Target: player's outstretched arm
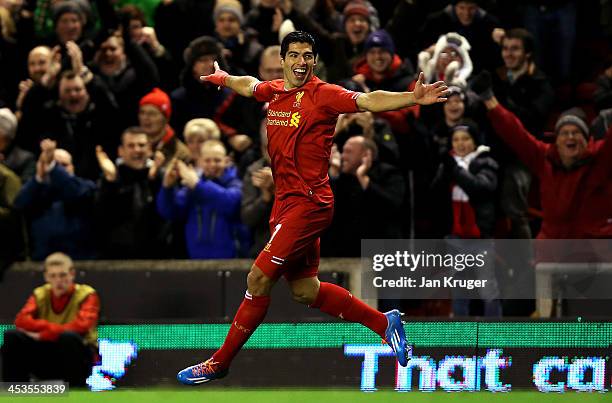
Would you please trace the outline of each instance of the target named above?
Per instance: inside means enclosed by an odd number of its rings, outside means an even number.
[[[447,86],[442,80],[432,84],[424,84],[424,75],[421,71],[413,92],[399,92],[377,91],[361,94],[357,99],[357,104],[361,110],[375,112],[380,112],[400,109],[418,104],[423,105],[427,105],[446,101]]]
[[[260,81],[257,78],[249,76],[233,76],[220,69],[218,64],[215,60],[214,65],[215,73],[208,75],[200,76],[200,80],[209,82],[220,87],[224,86],[230,88],[239,94],[246,97],[252,97],[255,85]]]

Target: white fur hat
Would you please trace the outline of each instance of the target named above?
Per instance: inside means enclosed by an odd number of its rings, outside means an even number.
[[[471,46],[466,38],[454,32],[451,32],[444,35],[440,36],[435,46],[433,55],[426,51],[420,52],[418,56],[419,68],[425,73],[426,82],[430,83],[437,80],[438,73],[436,70],[436,65],[441,52],[447,47],[453,47],[459,54],[463,62],[461,66],[457,66],[457,63],[450,63],[445,72],[445,80],[448,85],[456,85],[464,88],[468,79],[472,72],[473,66],[469,53]]]

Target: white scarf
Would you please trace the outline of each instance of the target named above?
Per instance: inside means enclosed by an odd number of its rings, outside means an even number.
[[[463,169],[468,170],[470,165],[473,160],[481,154],[485,152],[489,152],[490,148],[484,145],[480,145],[476,150],[462,157],[455,155],[453,156],[458,166]],[[459,202],[469,202],[469,197],[462,188],[455,184],[452,189],[452,200]]]

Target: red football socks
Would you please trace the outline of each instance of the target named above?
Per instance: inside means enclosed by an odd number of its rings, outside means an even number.
[[[386,330],[388,323],[386,316],[382,313],[374,309],[355,297],[347,290],[331,283],[321,282],[319,292],[315,301],[310,307],[317,308],[330,315],[352,322],[360,323],[372,330],[384,339]]]
[[[246,292],[245,297],[238,310],[231,325],[230,329],[223,344],[219,350],[213,354],[213,360],[220,363],[223,368],[227,368],[238,352],[263,320],[265,316],[270,303],[270,296],[253,296]]]

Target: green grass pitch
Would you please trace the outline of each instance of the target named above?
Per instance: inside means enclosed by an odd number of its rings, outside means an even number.
[[[95,393],[83,391],[72,391],[68,395],[55,397],[47,396],[25,396],[17,398],[4,395],[0,397],[0,402],[4,402],[79,403],[214,403],[218,402],[237,403],[328,403],[388,403],[401,402],[408,403],[435,402],[470,403],[477,402],[530,403],[571,403],[612,402],[612,396],[607,393],[580,393],[572,392],[561,394],[516,391],[508,393],[479,392],[475,393],[448,393],[442,392],[424,393],[418,392],[400,393],[392,391],[379,391],[371,393],[342,390],[303,390],[293,389],[271,390],[260,390],[212,389],[203,387],[172,390],[127,390]]]

